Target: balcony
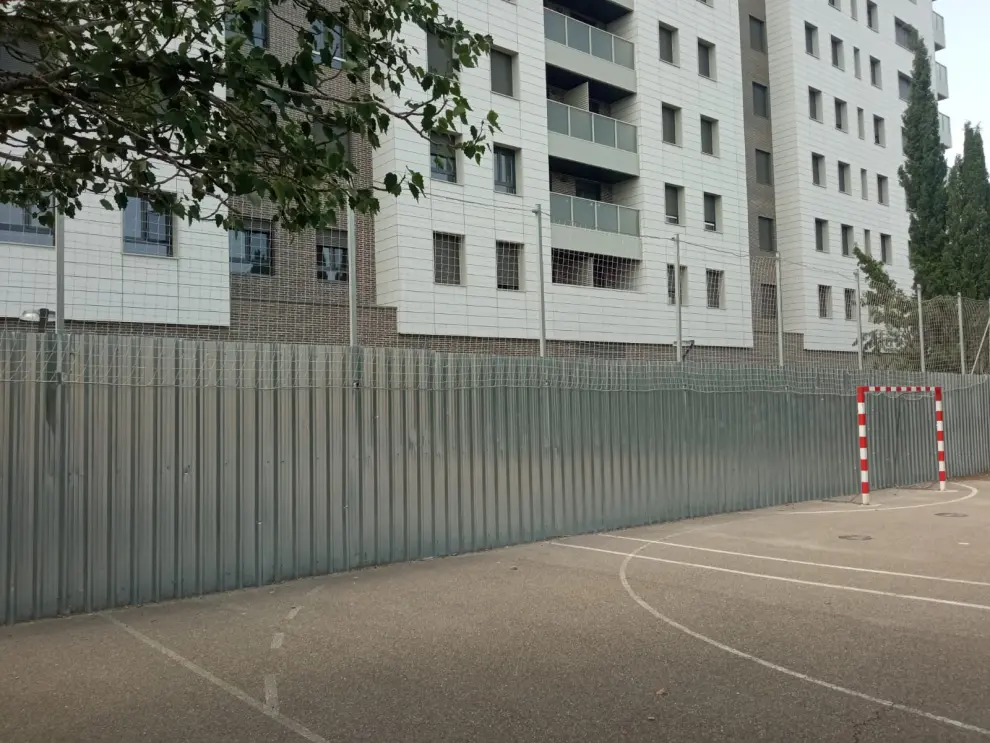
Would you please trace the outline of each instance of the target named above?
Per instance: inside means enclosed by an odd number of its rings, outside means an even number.
[[[945,26],[944,18],[938,12],[933,12],[933,35],[934,47],[937,52],[944,49],[946,45]]]
[[[637,152],[637,129],[630,124],[554,101],[547,100],[548,152],[550,157],[582,166],[599,175],[594,177],[598,180],[613,181],[639,176],[639,160]]]
[[[948,149],[952,147],[952,143],[951,122],[950,117],[940,112],[940,136],[941,144]]]
[[[636,260],[642,260],[642,244],[639,228],[639,211],[627,207],[554,193],[550,193],[551,247],[556,250],[564,250]]]
[[[936,96],[939,101],[946,100],[949,96],[949,89],[947,68],[942,63],[935,62],[935,76],[934,85]]]
[[[589,81],[592,97],[602,100],[610,101],[636,93],[636,75],[634,67],[634,45],[620,37],[549,9],[544,9],[544,24],[546,60],[547,65],[560,71],[554,84],[564,88],[571,88],[584,81]]]
[[[582,16],[594,19],[608,25],[634,11],[634,0],[555,0],[556,6],[562,6]]]

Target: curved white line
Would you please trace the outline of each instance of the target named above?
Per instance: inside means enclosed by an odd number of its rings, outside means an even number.
[[[870,507],[859,508],[855,510],[844,510],[830,509],[803,511],[789,511],[777,512],[784,515],[837,514],[844,514],[880,511],[884,512],[889,511],[936,507],[961,502],[974,497],[979,492],[976,488],[960,483],[959,484],[971,491],[968,495],[949,500],[932,503],[918,504],[903,506],[891,506],[889,507],[881,505]]]
[[[619,569],[619,579],[624,589],[633,600],[657,619],[691,637],[737,657],[753,662],[766,668],[821,687],[875,704],[948,725],[960,729],[990,737],[990,730],[888,700],[872,696],[795,671],[734,648],[688,628],[660,612],[639,596],[630,585],[626,573],[628,565],[636,555],[650,545],[644,545],[633,552],[627,554]]]

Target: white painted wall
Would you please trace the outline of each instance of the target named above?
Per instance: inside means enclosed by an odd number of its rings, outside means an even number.
[[[657,7],[642,3],[612,30],[635,43],[639,94],[614,110],[616,116],[638,127],[641,179],[616,190],[615,202],[641,209],[643,261],[637,290],[623,291],[551,284],[549,217],[544,217],[544,252],[549,338],[565,340],[671,343],[675,338],[674,309],[667,303],[666,264],[673,261],[673,231],[664,222],[663,184],[668,181],[685,187],[687,227],[679,228],[683,242],[682,261],[689,269],[683,336],[704,345],[752,346],[738,16],[729,2],[709,7],[695,0],[680,0]],[[491,34],[497,47],[517,54],[518,92],[515,100],[491,94],[488,61],[462,75],[463,90],[477,112],[498,110],[502,130],[493,141],[522,149],[519,196],[495,194],[490,159],[477,166],[463,163],[461,184],[427,181],[431,198],[384,200],[376,224],[379,301],[397,307],[399,333],[536,338],[539,333],[536,204],[549,211],[543,7],[537,4],[496,0],[446,0],[442,9],[474,30]],[[394,127],[373,160],[377,177],[412,166],[429,176],[429,145],[406,127]],[[433,282],[432,231],[444,231],[465,235],[465,285],[440,287]],[[499,291],[495,287],[495,240],[517,241],[525,244],[525,275],[522,292]],[[659,63],[657,24],[661,19],[681,29],[681,67]],[[682,107],[683,147],[661,144],[661,102],[665,101]],[[719,119],[721,157],[711,158],[700,153],[700,114]],[[725,308],[705,308],[705,268],[725,271]],[[697,72],[697,36],[716,44],[717,81],[701,78]],[[704,232],[702,199],[705,190],[722,196],[722,230],[718,233]],[[425,34],[406,37],[421,50],[425,64]]]
[[[136,322],[228,326],[230,313],[227,233],[211,223],[188,224],[176,218],[173,229],[174,257],[163,258],[123,253],[123,212],[103,210],[96,195],[83,197],[84,208],[73,218],[64,220],[65,229],[66,317],[71,320],[102,322]],[[55,309],[55,252],[52,246],[0,243],[0,316],[17,317],[24,311],[43,307]]]
[[[767,0],[767,16],[776,179],[778,245],[783,259],[782,300],[785,331],[803,333],[807,350],[855,351],[856,323],[844,318],[843,290],[855,287],[856,258],[841,256],[841,224],[852,225],[858,246],[863,247],[863,229],[871,231],[873,256],[880,257],[880,234],[892,235],[892,263],[887,269],[899,286],[910,292],[913,280],[908,258],[908,215],[896,172],[902,161],[901,118],[906,104],[898,98],[898,71],[910,74],[913,54],[895,43],[894,16],[914,25],[932,45],[932,0],[878,2],[879,30],[873,32],[866,23],[866,0],[841,0],[838,10],[824,0]],[[815,251],[815,218],[829,221],[829,245],[827,254]],[[818,318],[818,285],[832,286],[832,318]],[[826,156],[826,186],[822,188],[812,183],[812,152]],[[809,118],[808,87],[822,90],[822,124]],[[847,102],[849,130],[842,132],[835,128],[834,102],[837,97]],[[805,22],[818,26],[819,58],[805,52]],[[848,162],[851,168],[851,195],[838,192],[838,161]],[[844,42],[845,70],[832,66],[830,40],[833,35]],[[873,115],[885,119],[886,147],[873,144]],[[870,56],[881,60],[883,86],[881,90],[870,84]],[[889,206],[877,203],[877,174],[888,177]],[[862,79],[854,76],[853,47],[861,49]],[[857,110],[863,107],[866,123],[865,139],[858,136]],[[868,170],[868,198],[862,198],[860,168]],[[858,19],[852,18],[852,4],[856,5]]]

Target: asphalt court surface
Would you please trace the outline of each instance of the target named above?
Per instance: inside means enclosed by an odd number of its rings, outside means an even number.
[[[909,489],[874,493],[870,508],[846,501],[816,502],[545,542],[472,555],[392,566],[164,604],[0,628],[0,741],[376,741],[937,741],[989,741],[990,726],[990,482],[950,482],[948,491]]]

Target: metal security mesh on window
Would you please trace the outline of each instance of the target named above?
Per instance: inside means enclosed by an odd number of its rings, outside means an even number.
[[[760,316],[765,319],[776,319],[777,315],[777,310],[776,293],[777,287],[773,284],[761,284],[759,288],[759,303],[758,305]]]
[[[520,265],[522,254],[522,244],[499,241],[496,244],[496,272],[497,288],[504,290],[521,290],[521,272]]]
[[[494,180],[494,187],[496,191],[509,194],[515,194],[517,190],[516,183],[516,151],[504,147],[496,146],[493,150]]]
[[[719,270],[706,269],[706,289],[707,307],[711,309],[718,309],[723,307],[723,294],[724,272]]]
[[[463,236],[445,233],[433,232],[434,280],[436,284],[449,285],[462,285],[462,252]]]
[[[831,287],[820,285],[818,287],[818,309],[820,318],[827,318],[831,317]]]
[[[42,225],[29,209],[25,209],[9,204],[0,204],[0,242],[48,246],[54,245],[54,233],[52,229]]]
[[[454,145],[454,140],[450,135],[434,134],[431,139],[430,153],[431,157],[431,175],[433,179],[451,182],[457,182],[457,170],[456,149]]]
[[[503,95],[510,96],[514,96],[513,63],[513,59],[511,55],[493,49],[490,56],[491,66],[491,87],[492,91]]]
[[[851,289],[844,289],[844,312],[846,320],[853,320],[855,316],[855,307],[856,303],[855,294],[855,290]]]
[[[316,276],[318,280],[345,282],[349,281],[348,264],[348,234],[345,230],[333,229],[319,231],[316,236]]]
[[[162,214],[154,210],[149,202],[143,197],[133,197],[128,200],[124,213],[124,252],[128,253],[160,257],[171,257],[173,253],[173,218],[171,214]]]
[[[228,234],[230,265],[230,273],[235,274],[260,275],[272,275],[272,232],[269,223],[247,223],[241,230],[230,230]]]
[[[680,266],[679,277],[679,288],[675,283],[675,264],[667,264],[667,290],[668,304],[675,305],[678,289],[680,294],[680,303],[682,306],[687,305],[687,266]]]

